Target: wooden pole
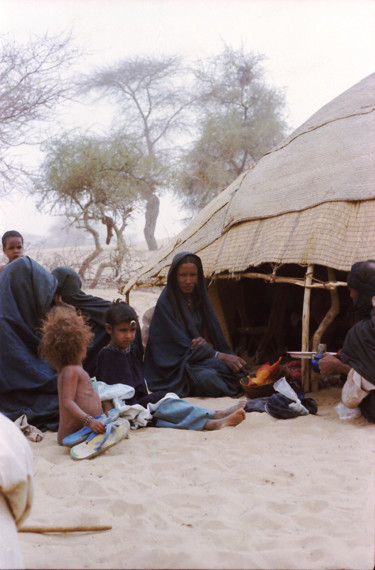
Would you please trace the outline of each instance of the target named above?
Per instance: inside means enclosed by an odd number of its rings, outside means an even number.
[[[309,334],[310,312],[311,285],[313,277],[314,264],[309,264],[306,271],[305,278],[305,284],[302,317],[302,333],[301,350],[304,352],[309,351]],[[302,359],[301,365],[302,373],[302,384],[304,391],[310,391],[310,374],[311,364],[310,359]]]
[[[82,526],[74,526],[70,527],[62,526],[24,526],[19,528],[17,532],[28,533],[58,533],[79,532],[83,532],[104,531],[112,529],[112,526],[108,525],[94,525],[90,526],[84,525]]]
[[[340,309],[338,290],[335,288],[330,290],[331,301],[331,305],[329,309],[316,330],[313,336],[312,347],[312,351],[317,352],[319,344],[321,343],[321,339],[324,333],[328,327],[333,321],[338,314]],[[311,386],[313,391],[317,390],[319,385],[319,381],[320,375],[312,370],[311,375]],[[335,272],[333,268],[328,268],[328,279],[333,281],[335,278]]]

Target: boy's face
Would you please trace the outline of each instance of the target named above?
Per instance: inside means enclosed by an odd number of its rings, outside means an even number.
[[[124,350],[131,345],[135,338],[137,328],[137,324],[134,320],[130,322],[124,322],[112,327],[111,325],[106,324],[106,331],[110,334],[112,343],[116,346],[122,350]]]
[[[10,262],[24,255],[23,244],[22,239],[18,237],[6,237],[6,243],[3,249],[4,254],[8,257],[9,261]]]

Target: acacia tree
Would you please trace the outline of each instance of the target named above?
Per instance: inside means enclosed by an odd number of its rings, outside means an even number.
[[[20,168],[11,157],[11,149],[22,144],[33,144],[40,143],[43,138],[42,122],[52,118],[51,112],[60,101],[69,97],[74,89],[67,75],[73,62],[78,58],[78,52],[71,47],[71,37],[67,33],[53,37],[46,35],[40,38],[35,38],[23,44],[19,44],[6,38],[1,40],[0,49],[0,176],[2,180],[1,191],[21,172]]]
[[[124,232],[132,212],[142,198],[145,182],[142,176],[145,167],[152,169],[152,164],[144,165],[144,158],[134,142],[124,135],[115,135],[108,139],[79,136],[73,139],[66,136],[61,139],[49,142],[46,149],[46,157],[42,165],[40,175],[35,181],[34,192],[39,198],[39,207],[52,213],[63,213],[75,227],[82,228],[93,237],[95,248],[81,264],[79,273],[82,278],[94,260],[103,250],[97,223],[105,224],[107,228],[106,244],[109,244],[114,234],[116,238],[116,249],[109,262],[100,265],[100,271],[109,266],[115,268],[118,274],[127,251]]]
[[[176,144],[172,137],[187,129],[186,112],[193,98],[188,95],[182,83],[182,70],[179,58],[171,57],[160,59],[149,57],[135,57],[121,62],[115,66],[101,69],[83,81],[82,85],[85,92],[96,91],[109,97],[118,104],[120,113],[116,120],[116,124],[123,120],[125,132],[131,135],[136,142],[145,159],[143,177],[145,183],[142,190],[142,194],[145,201],[145,217],[144,236],[149,249],[153,250],[157,249],[157,244],[154,236],[160,202],[158,194],[167,185],[167,178],[155,177],[155,165],[159,164],[157,171],[166,171],[175,153]]]
[[[267,85],[264,79],[263,56],[252,53],[245,53],[243,48],[236,51],[226,45],[222,53],[205,61],[198,61],[195,66],[197,115],[199,119],[198,136],[181,162],[181,172],[177,186],[177,191],[185,206],[193,212],[201,209],[216,195],[246,169],[285,137],[287,128],[284,116],[285,103],[282,91]]]

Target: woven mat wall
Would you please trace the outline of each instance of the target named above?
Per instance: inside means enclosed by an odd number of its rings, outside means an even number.
[[[136,285],[158,285],[164,283],[172,259],[179,251],[191,251],[201,256],[206,277],[216,273],[242,271],[265,262],[306,264],[315,263],[346,271],[356,261],[375,257],[375,74],[372,74],[323,107],[298,129],[281,145],[265,156],[253,167],[238,178],[205,207],[184,230],[153,257],[139,274],[123,288],[123,294]]]
[[[346,200],[363,200],[375,198],[375,92],[374,90],[374,106],[372,111],[338,120],[321,126],[315,130],[301,135],[282,148],[263,157],[245,176],[239,189],[233,197],[227,212],[225,228],[246,220],[272,216],[295,210],[299,211],[327,201]]]

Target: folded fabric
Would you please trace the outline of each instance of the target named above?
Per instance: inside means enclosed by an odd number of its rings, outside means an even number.
[[[152,421],[153,413],[156,411],[163,401],[170,398],[180,398],[174,393],[168,393],[156,403],[148,403],[146,408],[139,404],[126,405],[126,400],[133,398],[135,392],[134,388],[128,385],[119,383],[111,385],[101,381],[97,381],[98,391],[101,401],[106,401],[110,400],[115,408],[119,410],[120,416],[127,419],[131,425],[131,429],[136,429],[147,426]]]
[[[245,406],[245,412],[265,412],[265,405],[269,397],[264,397],[262,398],[258,398],[250,400],[248,400]]]
[[[245,412],[266,412],[273,417],[279,419],[287,419],[294,418],[301,415],[316,414],[318,409],[316,402],[311,398],[300,398],[286,380],[285,378],[281,378],[273,385],[277,393],[267,397],[247,401],[245,408]]]

